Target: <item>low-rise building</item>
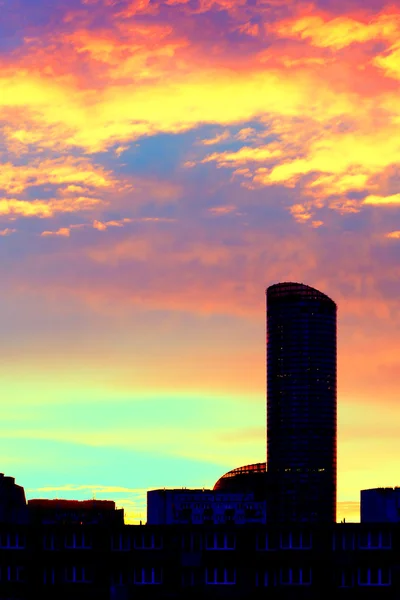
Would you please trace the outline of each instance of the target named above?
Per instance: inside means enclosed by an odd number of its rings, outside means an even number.
[[[266,500],[256,500],[253,492],[226,492],[208,489],[162,489],[147,491],[147,523],[151,525],[194,524],[200,525],[207,524],[236,524],[257,523],[261,524],[266,522]]]

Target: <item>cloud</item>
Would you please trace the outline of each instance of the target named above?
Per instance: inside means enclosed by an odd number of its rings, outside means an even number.
[[[28,492],[53,492],[64,491],[68,492],[75,491],[87,491],[92,494],[101,494],[124,493],[128,492],[134,494],[141,494],[147,491],[143,488],[133,488],[118,486],[110,486],[99,484],[87,484],[83,485],[77,484],[65,484],[58,486],[46,486],[35,488],[27,489]]]
[[[205,139],[200,142],[201,144],[206,146],[218,144],[227,140],[230,138],[230,132],[227,130],[219,134],[218,134],[212,138]]]
[[[363,199],[363,204],[372,205],[400,205],[400,194],[393,194],[395,195],[385,196],[370,195]]]
[[[385,76],[398,80],[400,79],[400,44],[396,43],[388,49],[387,53],[376,56],[373,60],[373,64],[380,68],[385,72]]]
[[[232,205],[224,205],[226,206],[212,207],[207,210],[212,214],[217,216],[229,214],[236,210],[236,207]]]
[[[13,198],[0,198],[0,216],[7,216],[34,217],[45,218],[49,218],[58,213],[68,213],[91,210],[96,206],[102,204],[102,200],[95,197],[78,197],[44,200],[21,200]]]
[[[310,41],[312,45],[322,48],[331,48],[339,50],[355,43],[363,43],[375,40],[396,40],[400,29],[400,18],[397,12],[393,10],[392,14],[384,12],[371,19],[369,14],[365,21],[343,15],[332,19],[328,17],[313,15],[309,15],[284,21],[271,28],[283,37],[293,37]]]
[[[96,189],[108,188],[114,184],[114,177],[102,167],[93,165],[87,158],[75,158],[71,156],[44,160],[36,159],[29,164],[23,165],[15,165],[9,162],[3,163],[0,175],[0,189],[10,194],[20,194],[30,187],[46,185],[66,186],[66,191],[74,192],[83,186]]]
[[[69,237],[70,235],[70,228],[61,228],[56,231],[44,231],[40,234],[42,237],[53,236]]]

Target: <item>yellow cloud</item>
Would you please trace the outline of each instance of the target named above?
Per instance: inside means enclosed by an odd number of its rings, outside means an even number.
[[[367,22],[363,22],[347,16],[341,16],[333,19],[327,20],[320,16],[307,16],[295,19],[288,20],[278,24],[273,30],[284,37],[294,37],[302,39],[309,39],[312,45],[323,48],[329,47],[339,50],[353,43],[362,43],[378,39],[396,39],[400,30],[400,19],[398,14],[382,14]]]
[[[143,79],[133,83],[124,79],[122,83],[100,80],[93,89],[77,84],[73,78],[37,76],[33,71],[0,74],[2,93],[0,97],[0,114],[7,114],[8,122],[3,134],[10,143],[34,143],[39,147],[69,148],[77,146],[89,152],[104,150],[115,143],[122,144],[142,136],[152,135],[158,132],[182,132],[205,122],[227,125],[265,115],[323,114],[325,118],[344,113],[353,114],[356,104],[351,97],[314,85],[312,74],[301,73],[294,79],[292,74],[269,72],[262,66],[243,71],[198,65],[195,70],[188,64],[182,73],[173,62],[164,66],[162,72],[151,69],[152,80]],[[21,109],[24,110],[24,135],[21,134]]]
[[[89,160],[84,158],[62,157],[62,158],[42,160],[35,160],[29,164],[17,166],[9,162],[3,163],[0,173],[0,188],[11,194],[21,194],[27,187],[49,184],[61,186],[62,185],[67,186],[67,191],[74,192],[81,189],[81,185],[97,188],[108,188],[115,182],[110,173],[103,168],[92,164]]]
[[[369,195],[363,200],[363,204],[372,205],[400,205],[400,193],[388,196]]]
[[[387,239],[388,238],[396,239],[400,239],[400,231],[393,231],[386,234]]]
[[[302,223],[306,222],[310,220],[312,216],[312,213],[307,205],[299,204],[295,204],[290,207],[290,211],[295,220],[301,223]]]
[[[212,162],[213,161],[217,162],[219,166],[239,166],[251,162],[265,162],[269,160],[277,159],[281,156],[282,152],[277,146],[277,144],[256,147],[251,147],[245,146],[235,152],[228,152],[214,153],[205,157],[202,161],[202,163]]]
[[[400,43],[396,43],[398,44],[393,45],[386,54],[375,57],[372,63],[384,70],[386,76],[395,79],[400,79]]]
[[[51,217],[58,213],[68,213],[78,211],[90,210],[103,203],[100,199],[91,197],[74,197],[72,198],[52,199],[47,201],[41,200],[34,200],[30,201],[11,198],[0,198],[0,215],[14,215],[26,217]]]

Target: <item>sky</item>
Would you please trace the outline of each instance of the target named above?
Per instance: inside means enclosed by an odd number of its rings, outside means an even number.
[[[0,443],[1,471],[16,478],[28,497],[114,499],[133,523],[146,518],[145,490],[163,487],[211,487],[223,473],[237,466],[265,460],[265,287],[280,281],[300,281],[327,293],[338,305],[338,519],[358,520],[359,489],[399,485],[400,291],[400,7],[395,3],[373,0],[4,0],[0,2]]]

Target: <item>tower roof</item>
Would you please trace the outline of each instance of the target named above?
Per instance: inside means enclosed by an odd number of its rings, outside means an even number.
[[[281,282],[270,286],[266,289],[267,301],[268,303],[272,303],[275,301],[280,301],[283,299],[290,299],[299,298],[304,299],[324,301],[336,307],[335,302],[325,294],[314,288],[303,283],[291,282]]]

